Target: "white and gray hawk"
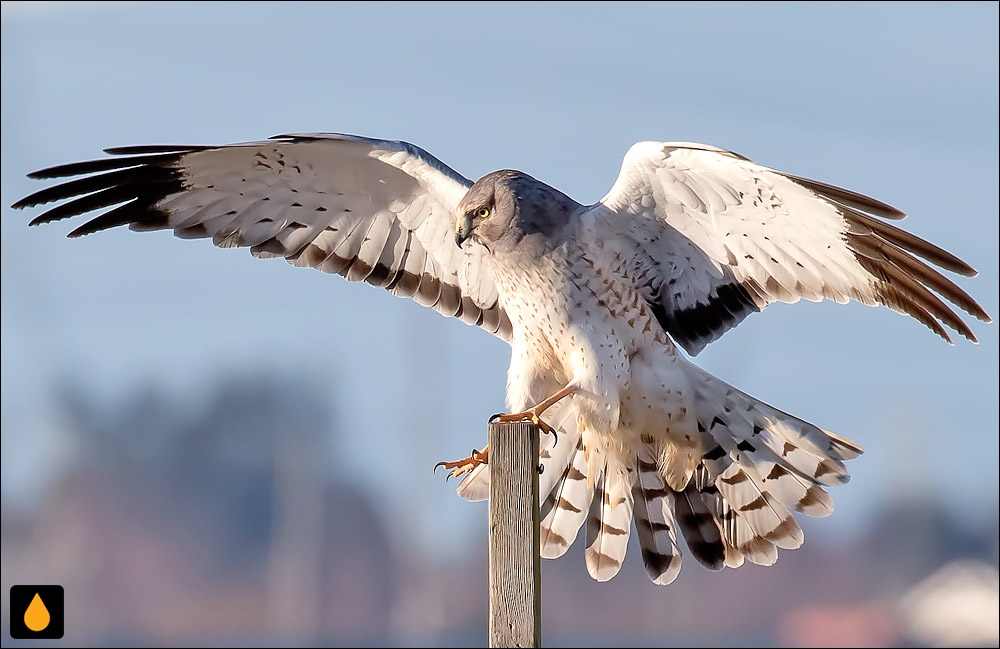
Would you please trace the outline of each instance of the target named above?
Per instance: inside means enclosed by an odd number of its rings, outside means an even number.
[[[275,257],[377,286],[486,330],[511,344],[506,419],[540,421],[547,434],[542,448],[542,555],[562,556],[586,523],[586,566],[595,580],[610,580],[622,565],[633,520],[649,577],[658,584],[670,583],[680,571],[679,531],[693,556],[709,569],[775,562],[778,548],[797,548],[804,538],[790,510],[823,517],[833,509],[825,488],[848,481],[844,462],[862,453],[857,444],[764,404],[694,366],[676,347],[693,354],[769,303],[827,299],[885,305],[914,317],[950,342],[946,326],[975,342],[974,334],[945,301],[984,321],[991,320],[974,300],[930,265],[970,277],[977,272],[953,255],[884,221],[905,216],[892,206],[847,190],[775,171],[728,151],[700,144],[641,142],[627,151],[618,180],[601,202],[585,206],[520,171],[496,171],[473,183],[425,151],[408,143],[334,134],[293,134],[264,141],[222,146],[149,146],[108,149],[109,158],[58,166],[30,174],[34,178],[79,177],[37,192],[14,205],[17,209],[72,198],[32,220],[32,226],[112,207],[70,232],[71,238],[124,224],[135,230],[171,229],[181,238],[209,237],[221,247],[248,247],[255,257]],[[486,450],[445,466],[463,478],[458,492],[473,501],[487,495]]]

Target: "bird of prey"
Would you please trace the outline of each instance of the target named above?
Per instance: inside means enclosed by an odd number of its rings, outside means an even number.
[[[709,569],[775,562],[778,548],[797,548],[804,538],[791,510],[822,517],[833,510],[826,488],[848,481],[845,463],[862,452],[859,445],[761,402],[697,367],[679,349],[693,356],[751,314],[775,302],[854,300],[911,315],[950,343],[947,327],[975,342],[975,335],[947,302],[988,323],[990,317],[969,295],[931,266],[971,277],[977,272],[957,257],[887,222],[905,216],[893,206],[848,190],[770,169],[728,150],[684,142],[639,142],[627,151],[617,182],[600,202],[586,206],[521,171],[495,171],[473,183],[422,149],[408,143],[338,134],[290,134],[263,141],[220,146],[145,146],[108,149],[109,158],[57,166],[30,174],[31,178],[76,178],[42,190],[13,205],[20,208],[69,199],[32,220],[32,226],[109,208],[71,231],[71,238],[126,224],[133,230],[171,229],[180,238],[210,237],[220,247],[248,247],[256,257],[275,258],[370,284],[486,330],[511,345],[505,421],[536,421],[546,432],[541,453],[542,555],[562,556],[586,525],[586,567],[595,580],[609,580],[620,570],[633,523],[648,574],[658,585],[672,582],[681,567],[680,534],[694,558]],[[488,448],[445,466],[461,479],[458,493],[474,501],[488,495]]]

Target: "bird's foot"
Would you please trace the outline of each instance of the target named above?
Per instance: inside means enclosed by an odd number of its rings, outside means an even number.
[[[529,422],[538,427],[542,432],[556,435],[556,430],[540,419],[541,409],[537,406],[528,410],[519,413],[503,414],[497,414],[490,418],[490,421],[496,421],[504,423]]]
[[[490,418],[490,422],[495,420],[503,423],[518,422],[529,422],[538,427],[542,432],[552,434],[555,441],[557,442],[558,438],[554,429],[539,418],[543,412],[562,399],[575,393],[579,389],[574,385],[568,385],[538,404],[531,408],[522,412],[507,414],[497,414]]]
[[[470,472],[479,466],[488,463],[488,445],[481,450],[473,449],[472,453],[469,457],[450,462],[440,462],[435,466],[435,470],[442,467],[450,472],[447,477],[448,480],[453,477],[458,478]]]

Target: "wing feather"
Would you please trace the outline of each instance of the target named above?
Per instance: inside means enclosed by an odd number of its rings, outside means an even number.
[[[918,319],[950,343],[945,326],[976,342],[975,334],[944,300],[989,323],[988,314],[958,286],[918,258],[962,276],[976,276],[975,269],[951,253],[885,221],[906,216],[899,209],[852,191],[768,169],[736,154],[701,144],[640,142],[626,154],[618,180],[607,195],[588,211],[594,224],[627,239],[621,246],[636,257],[637,275],[644,278],[646,297],[662,326],[693,355],[748,316],[774,302],[831,299],[842,303],[852,299],[872,306],[881,304]]]
[[[211,238],[219,247],[249,247],[254,257],[284,257],[289,263],[344,275],[349,281],[363,281],[483,328],[508,341],[512,326],[502,309],[483,249],[473,243],[458,249],[452,236],[455,208],[472,183],[427,152],[408,143],[337,134],[289,134],[266,141],[220,146],[143,146],[108,149],[110,158],[56,166],[28,175],[33,178],[59,178],[81,176],[34,193],[13,205],[18,209],[64,200],[31,221],[35,225],[111,209],[93,216],[69,234],[75,237],[126,224],[133,230],[172,229],[180,238]]]

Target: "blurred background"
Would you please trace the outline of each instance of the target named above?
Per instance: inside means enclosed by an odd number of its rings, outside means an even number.
[[[486,506],[462,501],[432,466],[484,444],[487,416],[502,409],[508,348],[490,336],[372,288],[164,233],[109,232],[67,241],[68,223],[28,230],[32,215],[6,209],[0,224],[2,355],[2,605],[4,645],[9,644],[8,590],[12,584],[55,583],[66,587],[66,643],[84,645],[485,645],[487,637]],[[970,261],[982,274],[959,282],[995,317],[998,305],[998,4],[295,4],[43,3],[2,4],[2,202],[6,206],[43,185],[24,176],[39,167],[98,157],[103,147],[155,143],[228,143],[293,131],[337,131],[413,141],[472,179],[507,166],[528,172],[584,202],[595,202],[612,186],[626,148],[641,139],[702,141],[735,150],[763,164],[867,193],[909,212],[905,227]],[[945,344],[918,323],[885,309],[805,303],[753,316],[697,357],[699,365],[762,400],[862,443],[867,453],[851,464],[852,482],[832,492],[838,510],[826,520],[801,519],[807,543],[770,566],[709,573],[689,559],[677,582],[663,589],[648,582],[635,547],[615,580],[599,585],[585,573],[581,539],[565,558],[543,564],[543,635],[546,645],[998,646],[998,327],[974,323],[981,344]]]

